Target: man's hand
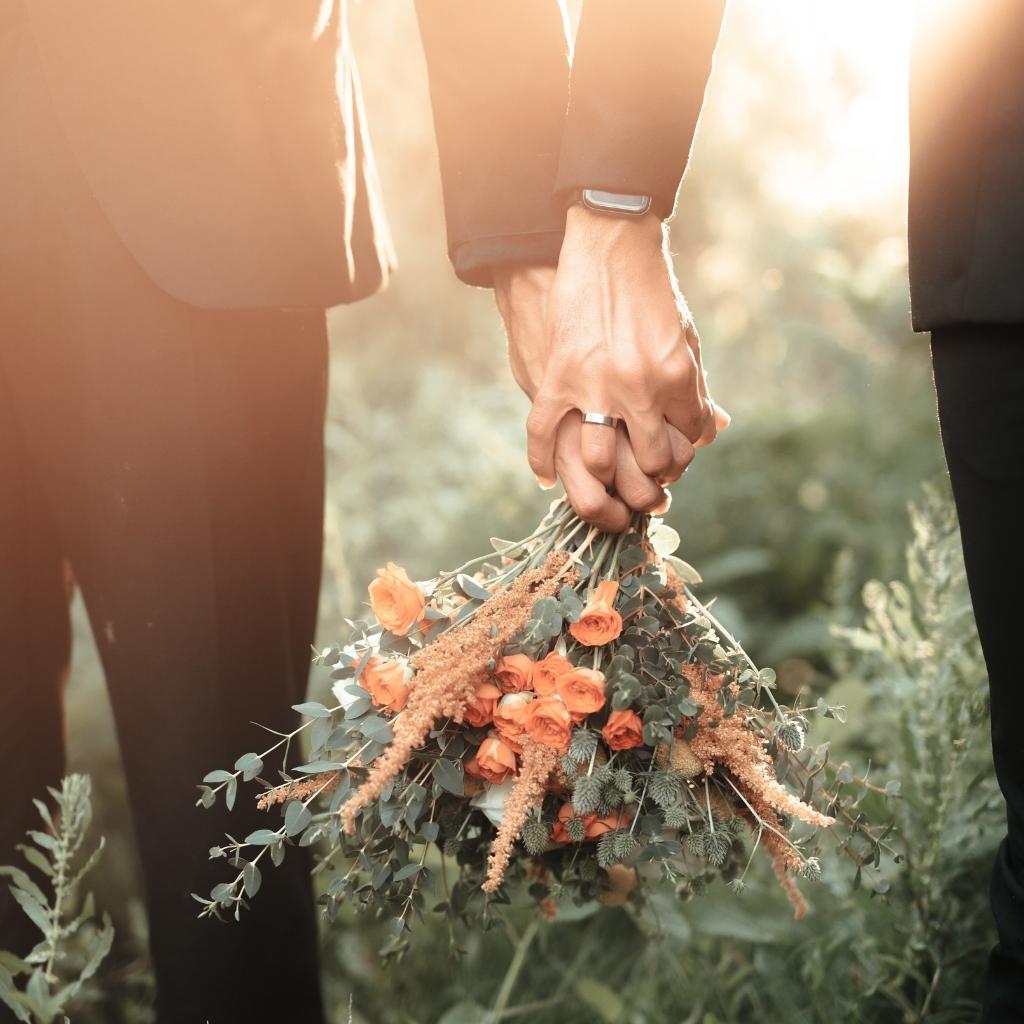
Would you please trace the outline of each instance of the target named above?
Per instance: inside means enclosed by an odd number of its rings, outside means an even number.
[[[568,210],[565,237],[548,297],[545,336],[524,352],[511,354],[513,363],[529,364],[534,404],[528,420],[528,459],[542,485],[555,482],[556,435],[564,416],[572,409],[609,414],[624,422],[639,470],[662,483],[676,480],[693,457],[693,448],[710,443],[730,419],[710,399],[701,362],[699,338],[671,270],[662,222],[652,213],[636,219],[603,215],[577,205]],[[601,425],[583,424],[580,437],[583,462],[593,475],[609,484],[615,477],[618,461],[616,433]]]
[[[563,481],[569,501],[582,517],[606,530],[617,531],[626,528],[631,510],[662,511],[668,506],[669,496],[662,486],[642,471],[638,465],[624,425],[620,423],[616,430],[600,426],[615,443],[615,465],[610,479],[604,480],[592,473],[584,462],[581,443],[584,429],[579,411],[572,410],[563,417],[556,431],[554,458],[557,475]],[[495,273],[495,298],[506,327],[511,368],[516,381],[531,400],[536,394],[547,364],[549,335],[547,320],[548,297],[555,278],[555,270],[547,267],[499,268]],[[673,441],[681,447],[689,443],[673,428],[669,428]],[[689,452],[679,451],[683,469],[692,456],[692,446]],[[615,483],[615,495],[609,494],[605,483]]]
[[[557,430],[554,455],[557,474],[562,481],[570,504],[584,519],[610,532],[626,529],[632,508],[655,510],[667,505],[667,493],[637,467],[624,428],[620,425],[617,432],[617,461],[622,466],[614,480],[621,496],[610,495],[605,483],[588,470],[581,457],[581,413],[573,411],[564,417]],[[528,267],[500,268],[495,271],[495,298],[506,328],[510,364],[514,378],[531,401],[536,393],[547,362],[547,312],[548,298],[555,275],[553,267]]]

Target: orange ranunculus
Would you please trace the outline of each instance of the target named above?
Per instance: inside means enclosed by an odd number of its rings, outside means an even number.
[[[368,589],[372,611],[385,629],[399,636],[405,636],[423,614],[426,602],[423,593],[409,577],[404,569],[392,562],[388,562],[385,568],[377,570],[377,576],[369,585]]]
[[[624,750],[642,746],[644,741],[642,734],[643,723],[639,716],[631,709],[624,710],[613,710],[610,714],[606,723],[602,729],[602,736],[607,746],[612,750]]]
[[[505,741],[521,752],[520,741],[525,728],[526,717],[528,713],[530,704],[535,698],[533,693],[527,692],[505,694],[498,702],[493,715],[493,719],[496,730]]]
[[[618,587],[618,581],[607,580],[600,582],[592,599],[584,608],[577,622],[570,624],[569,631],[576,640],[587,646],[597,646],[606,644],[618,637],[622,629],[622,617],[613,607]]]
[[[465,762],[465,769],[469,773],[483,778],[492,783],[499,784],[517,771],[517,761],[515,751],[498,736],[493,734],[484,740],[474,755]]]
[[[557,694],[561,697],[570,712],[585,715],[599,710],[605,703],[605,679],[602,673],[594,669],[577,668],[558,676],[556,684]]]
[[[555,695],[535,699],[529,703],[525,723],[525,729],[530,738],[536,742],[558,750],[566,750],[569,745],[572,723],[570,713],[562,699]]]
[[[395,660],[386,660],[374,654],[367,662],[360,677],[360,683],[369,693],[374,704],[395,712],[400,711],[406,704],[409,693],[409,685],[406,666],[403,662]]]
[[[572,664],[565,656],[553,651],[534,665],[532,682],[534,691],[541,696],[547,696],[556,692],[556,683],[557,677],[574,669]]]
[[[476,685],[474,703],[468,706],[465,713],[465,720],[471,727],[480,728],[491,723],[501,691],[495,684],[488,682]]]
[[[534,663],[526,654],[515,654],[498,658],[494,674],[503,693],[513,693],[531,689]]]

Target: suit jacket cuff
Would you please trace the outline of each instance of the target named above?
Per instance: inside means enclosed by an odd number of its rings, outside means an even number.
[[[538,233],[501,235],[470,239],[455,246],[450,253],[451,262],[459,279],[468,284],[490,288],[493,284],[493,270],[500,266],[547,265],[556,267],[564,233],[559,230]]]

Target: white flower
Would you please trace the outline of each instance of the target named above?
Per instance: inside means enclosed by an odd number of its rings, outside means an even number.
[[[481,791],[471,798],[470,804],[483,812],[495,827],[500,826],[504,816],[508,799],[514,785],[514,780],[510,778],[499,784],[487,783]]]

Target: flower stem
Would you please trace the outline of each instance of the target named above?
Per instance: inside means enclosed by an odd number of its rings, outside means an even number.
[[[539,918],[534,917],[516,944],[513,957],[506,972],[493,1006],[486,1020],[487,1024],[498,1024],[504,1014],[510,1000],[514,987],[524,965],[527,953],[539,930]]]

